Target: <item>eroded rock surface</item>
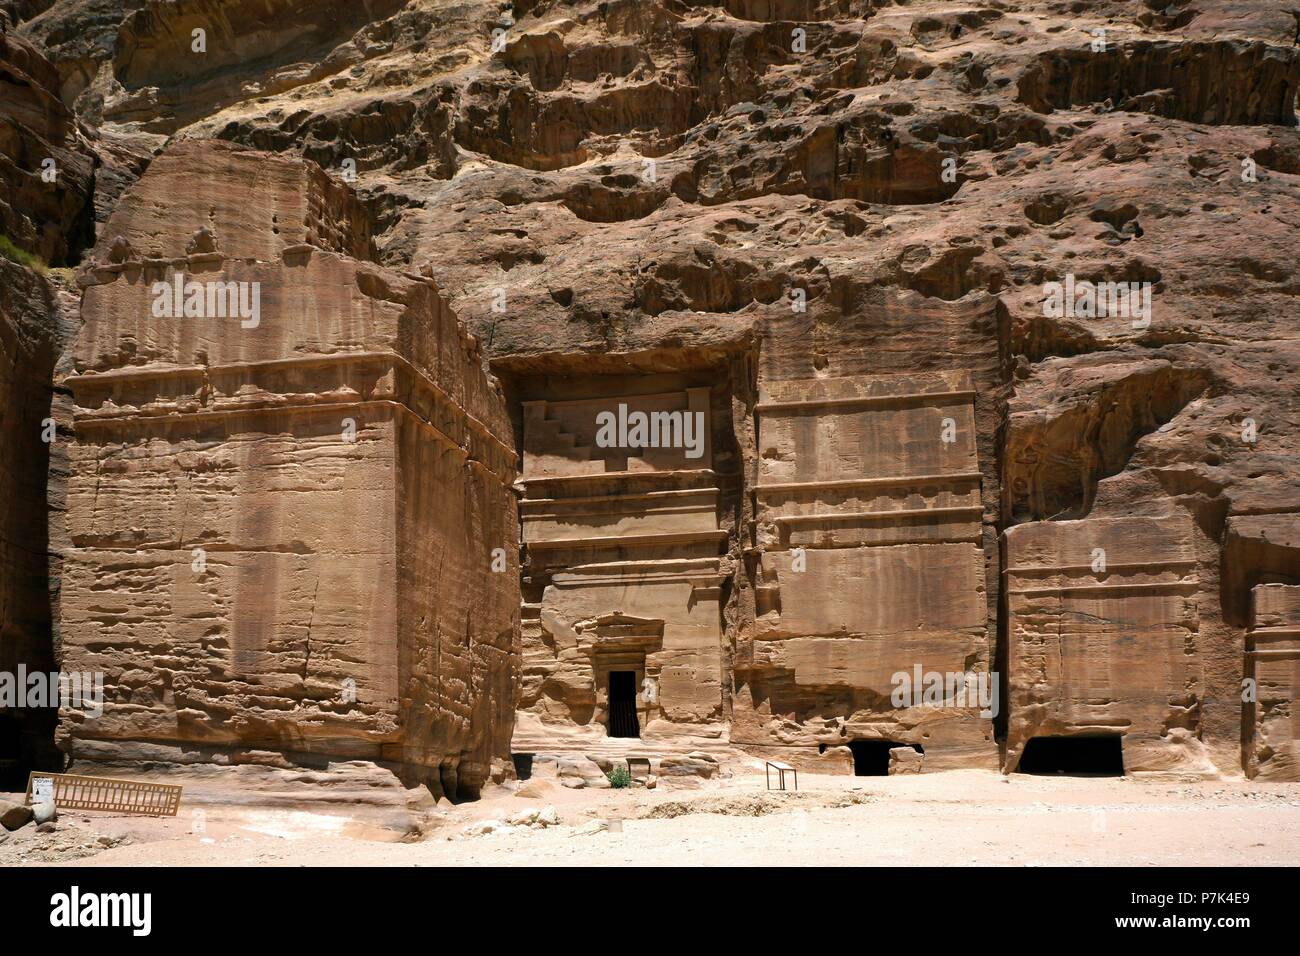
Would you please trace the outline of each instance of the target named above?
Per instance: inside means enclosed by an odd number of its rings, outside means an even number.
[[[0,12],[0,235],[41,262],[58,266],[75,262],[81,251],[93,241],[93,215],[87,200],[92,191],[95,159],[80,130],[74,112],[60,100],[57,70],[38,48],[15,32],[5,16]]]

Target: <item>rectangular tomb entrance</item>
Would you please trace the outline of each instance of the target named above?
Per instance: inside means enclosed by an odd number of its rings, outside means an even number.
[[[637,688],[636,671],[609,671],[608,678],[608,695],[609,699],[607,728],[610,737],[631,738],[639,738],[640,730],[637,714]]]

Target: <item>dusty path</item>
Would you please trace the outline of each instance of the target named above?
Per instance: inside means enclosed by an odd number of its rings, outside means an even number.
[[[1257,785],[1236,781],[1046,778],[959,771],[914,777],[869,779],[802,775],[799,795],[766,794],[760,776],[741,776],[695,790],[574,791],[556,787],[530,799],[502,793],[436,814],[421,842],[404,842],[397,831],[360,823],[342,810],[292,810],[213,805],[204,809],[201,833],[186,816],[164,821],[66,815],[58,831],[0,845],[0,863],[154,866],[217,865],[742,865],[1181,865],[1204,866],[1281,865],[1300,863],[1300,784]],[[559,825],[467,837],[466,826],[547,805],[556,807]]]

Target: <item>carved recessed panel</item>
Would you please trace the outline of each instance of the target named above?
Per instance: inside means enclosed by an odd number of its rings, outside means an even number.
[[[706,739],[724,740],[721,585],[730,568],[723,556],[729,532],[719,522],[721,488],[714,472],[709,389],[693,388],[652,394],[615,394],[575,400],[522,402],[524,472],[519,483],[522,533],[526,556],[523,620],[524,675],[514,741],[515,749],[549,752],[595,747],[689,749]],[[610,727],[609,674],[629,670],[635,676],[638,737],[628,737],[626,716],[618,729]]]
[[[869,725],[868,736],[938,744],[936,759],[992,760],[991,725],[973,709],[955,705],[927,711],[896,707],[890,700],[896,674],[915,669],[960,674],[988,669],[987,611],[981,543],[982,504],[972,377],[965,371],[778,381],[763,386],[758,404],[758,480],[754,490],[758,557],[755,585],[756,623],[736,671],[744,690],[738,703],[739,736],[755,746],[840,742]],[[792,734],[791,717],[801,726]]]
[[[1197,661],[1199,579],[1190,518],[1182,515],[1166,518],[1123,518],[1031,523],[1014,527],[1006,533],[1005,593],[1008,610],[1009,707],[1008,765],[1014,767],[1026,742],[1032,737],[1089,734],[1125,734],[1128,769],[1163,769],[1190,755],[1174,753],[1172,730],[1193,727],[1198,695],[1199,668]]]

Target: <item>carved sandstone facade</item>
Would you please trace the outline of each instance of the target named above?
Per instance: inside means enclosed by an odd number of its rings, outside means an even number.
[[[994,445],[1001,376],[996,318],[988,303],[926,312],[929,332],[884,357],[879,352],[919,301],[876,301],[861,321],[838,331],[848,345],[839,375],[825,374],[820,342],[802,312],[768,326],[758,364],[742,348],[722,357],[707,351],[606,357],[602,369],[623,365],[620,374],[575,376],[562,364],[498,362],[499,370],[527,369],[514,380],[524,451],[521,510],[525,557],[523,696],[513,746],[516,751],[652,754],[722,746],[835,771],[853,771],[860,746],[910,746],[922,751],[928,768],[997,767],[993,698],[983,705],[952,692],[917,707],[894,699],[904,673],[988,681],[996,636],[988,580],[997,563],[997,536],[987,510],[999,500]],[[706,451],[692,461],[682,449],[597,449],[599,419],[620,411],[706,411]],[[610,703],[631,685],[635,692],[632,734]],[[952,353],[937,360],[932,348],[944,341]]]
[[[520,707],[513,749],[526,752],[582,751],[671,752],[727,743],[728,674],[724,662],[722,587],[732,571],[721,498],[728,483],[715,469],[714,440],[728,409],[725,392],[678,380],[665,390],[652,378],[648,383],[616,379],[603,394],[528,399],[522,402],[523,463],[520,510],[526,556],[522,634],[524,655]],[[603,384],[595,377],[585,384],[589,393]],[[546,390],[540,381],[527,386]]]
[[[312,164],[207,142],[179,142],[116,205],[82,279],[81,329],[66,382],[75,399],[60,656],[65,670],[105,672],[109,691],[103,716],[63,713],[58,742],[73,759],[123,763],[258,762],[290,767],[367,759],[452,796],[473,795],[511,754],[675,757],[701,750],[777,758],[810,768],[859,773],[871,748],[915,748],[907,769],[1017,768],[1034,739],[1103,738],[1117,743],[1125,771],[1246,772],[1267,779],[1295,778],[1296,529],[1268,496],[1239,492],[1225,515],[1190,492],[1153,504],[1124,496],[1148,475],[1140,467],[1118,474],[1091,452],[1090,395],[1106,395],[1111,426],[1127,435],[1206,387],[1167,363],[1112,363],[1059,382],[1066,399],[1046,412],[1017,408],[1006,315],[995,296],[976,291],[957,297],[806,281],[806,311],[781,303],[753,332],[689,347],[586,354],[482,354],[430,280],[373,263],[368,217],[350,191]],[[940,695],[898,700],[900,683],[938,675]],[[953,677],[991,690],[986,701],[955,693]],[[849,314],[826,320],[830,300],[853,303]],[[940,293],[947,282],[942,261],[927,281]],[[1081,485],[1084,517],[1069,520]],[[1244,709],[1243,678],[1258,688]]]
[[[1123,735],[1125,765],[1129,770],[1208,769],[1203,752],[1192,735],[1200,701],[1201,657],[1198,651],[1198,566],[1192,522],[1185,514],[1161,518],[1142,517],[1030,523],[1012,528],[1006,534],[1006,588],[1011,719],[1007,744],[1007,765],[1015,769],[1028,740],[1038,736],[1085,735]]]
[[[919,745],[932,766],[993,764],[991,715],[952,700],[935,707],[899,707],[892,697],[902,674],[987,674],[988,654],[981,545],[981,487],[971,374],[959,371],[773,381],[761,390],[757,406],[759,458],[755,489],[758,563],[755,625],[743,672],[748,684],[743,709],[752,710],[746,742],[760,749],[816,745],[819,751],[867,739]],[[794,711],[799,728],[753,719],[765,713],[773,717]]]
[[[73,759],[137,762],[372,760],[451,796],[474,794],[506,751],[517,660],[514,462],[501,396],[483,370],[476,348],[429,280],[403,276],[368,262],[368,230],[351,193],[311,164],[209,144],[186,144],[163,154],[116,210],[88,269],[70,387],[76,403],[63,626],[64,668],[106,672],[109,692],[102,718],[64,715],[60,741]]]

